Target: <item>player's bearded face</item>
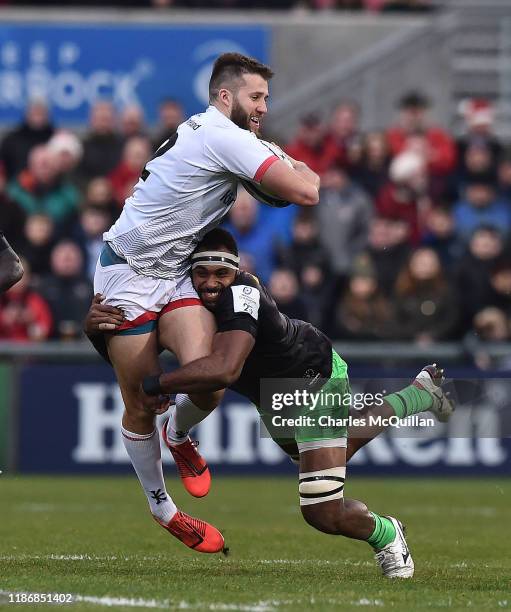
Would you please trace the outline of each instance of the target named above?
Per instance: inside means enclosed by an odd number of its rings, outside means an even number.
[[[238,97],[239,96],[235,96],[231,112],[231,121],[241,128],[258,133],[259,131],[259,123],[256,124],[252,119],[252,112],[245,110]]]

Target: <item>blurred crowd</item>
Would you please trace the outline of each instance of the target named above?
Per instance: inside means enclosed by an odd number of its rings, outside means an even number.
[[[471,339],[503,342],[510,339],[511,293],[511,156],[493,132],[494,108],[487,100],[470,100],[463,106],[464,134],[459,139],[430,121],[430,100],[420,92],[410,92],[399,100],[394,124],[381,131],[362,133],[357,104],[342,101],[329,117],[304,115],[294,136],[284,148],[293,157],[304,161],[323,178],[319,206],[311,209],[293,207],[274,209],[261,205],[242,190],[225,224],[238,241],[243,268],[256,274],[269,287],[282,311],[292,317],[310,320],[333,338],[355,340],[409,340],[424,344],[446,340]],[[23,280],[0,299],[0,338],[17,341],[78,338],[93,293],[92,279],[104,232],[114,223],[151,153],[174,132],[184,117],[180,103],[169,98],[160,104],[158,125],[150,131],[140,108],[132,106],[117,112],[109,102],[101,101],[92,107],[88,126],[81,135],[54,127],[45,104],[36,100],[28,106],[23,123],[4,134],[0,142],[0,227],[22,258],[26,272]]]
[[[164,9],[168,8],[191,9],[247,9],[284,10],[291,9],[320,10],[364,10],[376,12],[422,12],[432,10],[438,3],[431,0],[67,0],[66,5],[77,7],[99,6],[104,7],[141,8],[151,8]],[[36,3],[32,0],[0,0],[0,6],[18,6],[63,5],[62,0],[40,0]]]

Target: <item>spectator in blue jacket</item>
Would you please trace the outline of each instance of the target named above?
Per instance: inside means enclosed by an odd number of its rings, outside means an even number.
[[[259,210],[260,204],[244,190],[240,190],[235,204],[230,212],[229,221],[225,226],[228,231],[232,233],[238,245],[240,253],[251,258],[255,263],[255,273],[263,283],[268,283],[271,275],[275,267],[277,250],[279,246],[280,234],[271,223],[271,216],[265,221],[260,221]]]
[[[465,198],[456,204],[453,211],[456,232],[463,242],[467,243],[476,229],[482,226],[490,226],[498,229],[503,236],[507,237],[511,229],[511,204],[497,197],[495,188],[492,183],[479,180],[472,182],[467,185]]]

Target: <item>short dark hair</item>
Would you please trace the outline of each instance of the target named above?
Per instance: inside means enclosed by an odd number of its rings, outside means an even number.
[[[237,256],[238,256],[238,248],[235,240],[231,233],[224,229],[220,228],[215,228],[207,233],[198,244],[194,252],[211,251],[216,250],[221,247],[227,248],[229,252]]]
[[[231,52],[220,55],[215,62],[213,68],[209,84],[209,96],[210,102],[216,99],[221,88],[226,86],[234,81],[238,81],[242,78],[244,74],[258,74],[267,81],[273,77],[274,73],[269,67],[255,59],[238,53]]]
[[[398,105],[400,109],[425,109],[431,106],[430,101],[427,96],[420,91],[410,91],[400,98]]]

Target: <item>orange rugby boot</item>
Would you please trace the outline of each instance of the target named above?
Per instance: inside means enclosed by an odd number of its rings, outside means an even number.
[[[162,435],[163,441],[170,451],[173,457],[185,489],[194,497],[203,497],[209,493],[211,481],[211,475],[206,462],[197,449],[198,442],[192,442],[189,437],[183,443],[176,445],[171,444],[168,440],[166,432],[168,422],[168,418],[163,424]]]
[[[153,515],[153,517],[161,526],[191,549],[205,553],[213,553],[222,552],[227,553],[223,536],[218,529],[204,521],[190,516],[182,511],[177,511],[170,521],[166,524]]]

